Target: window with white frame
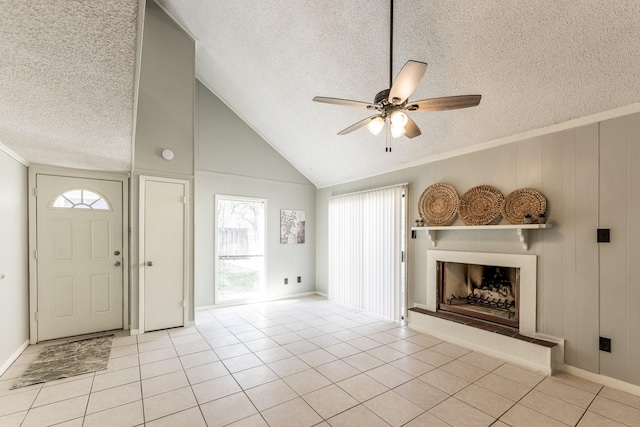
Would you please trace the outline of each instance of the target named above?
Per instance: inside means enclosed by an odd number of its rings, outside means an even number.
[[[73,189],[60,194],[53,199],[52,208],[73,209],[107,210],[111,210],[109,203],[103,196],[96,192],[86,189]]]

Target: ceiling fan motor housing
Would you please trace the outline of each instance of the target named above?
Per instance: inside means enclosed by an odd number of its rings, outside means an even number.
[[[386,89],[381,91],[375,96],[374,101],[375,104],[379,104],[384,105],[388,103],[388,99],[390,91],[390,89]]]

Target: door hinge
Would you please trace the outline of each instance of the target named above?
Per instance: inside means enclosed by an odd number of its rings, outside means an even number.
[[[39,322],[39,312],[35,312],[35,321],[38,322]]]
[[[182,300],[182,304],[183,308],[186,308],[186,300]]]
[[[183,204],[185,204],[186,206],[187,202],[187,196],[185,196],[181,199],[183,199]]]
[[[401,262],[402,262],[406,261],[404,259],[404,251],[401,251]]]
[[[37,260],[38,258],[38,251],[36,250],[34,250],[34,259]]]
[[[38,194],[37,187],[34,187],[33,192],[33,196],[37,198]]]

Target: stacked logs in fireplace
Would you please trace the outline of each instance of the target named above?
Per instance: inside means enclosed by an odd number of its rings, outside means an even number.
[[[452,301],[460,301],[464,303],[480,306],[483,306],[506,311],[510,319],[514,313],[511,308],[515,306],[515,300],[511,298],[512,294],[512,286],[510,281],[503,278],[496,277],[504,273],[500,272],[492,278],[482,277],[481,288],[475,288],[472,293],[462,297],[451,294],[451,297],[448,302],[450,305]]]
[[[451,311],[481,320],[499,323],[514,327],[518,327],[519,322],[518,317],[518,289],[519,273],[517,268],[469,264],[463,264],[452,262],[443,262],[438,265],[439,273],[439,310]],[[450,298],[444,296],[450,294]]]
[[[456,296],[452,294],[448,304],[451,304],[451,301],[460,301],[469,304],[481,306],[485,306],[497,309],[506,311],[510,319],[513,315],[511,308],[515,306],[515,301],[510,301],[504,300],[500,298],[493,298],[489,296],[483,297],[470,294],[465,297]]]

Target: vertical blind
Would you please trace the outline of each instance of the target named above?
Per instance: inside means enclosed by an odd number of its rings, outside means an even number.
[[[399,320],[403,274],[402,254],[404,242],[404,234],[405,214],[403,198],[406,190],[406,184],[382,188],[363,192],[329,198],[329,276],[328,297],[335,301],[392,320]]]

